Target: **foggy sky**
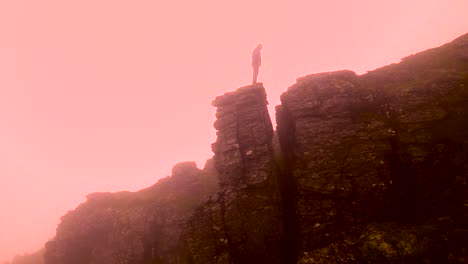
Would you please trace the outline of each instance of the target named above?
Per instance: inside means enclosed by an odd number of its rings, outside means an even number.
[[[408,55],[446,43],[468,31],[468,0],[320,1],[214,1],[165,1],[143,0],[139,1],[91,0],[72,1],[54,0],[0,1],[0,263],[18,253],[37,250],[53,235],[60,217],[83,201],[87,193],[99,191],[137,190],[148,186],[169,174],[172,166],[180,161],[195,160],[200,168],[211,155],[210,143],[215,142],[214,109],[210,104],[214,97],[250,83],[251,79],[250,57],[253,49],[259,42],[264,45],[259,80],[266,87],[271,111],[279,102],[279,95],[300,76],[318,72],[348,69],[361,73],[395,62]]]

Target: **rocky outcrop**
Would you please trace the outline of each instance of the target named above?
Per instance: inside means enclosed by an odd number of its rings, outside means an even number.
[[[240,88],[236,91],[216,98],[212,105],[217,107],[217,120],[214,125],[217,130],[218,139],[212,146],[215,155],[203,171],[198,170],[194,163],[180,163],[173,168],[171,177],[161,180],[150,188],[134,193],[97,193],[88,195],[88,201],[64,216],[58,228],[55,240],[47,244],[46,263],[51,264],[162,263],[285,263],[281,204],[276,165],[274,161],[272,142],[273,130],[267,107],[266,94],[262,84]]]
[[[468,105],[468,34],[446,45],[407,57],[398,64],[393,64],[359,76],[349,70],[303,76],[281,96],[281,105],[277,107],[277,137],[274,133],[267,109],[266,94],[262,84],[243,87],[215,99],[217,140],[212,146],[214,157],[203,170],[198,170],[193,162],[175,165],[172,175],[149,188],[136,193],[96,193],[88,196],[88,201],[63,217],[55,239],[46,245],[46,264],[176,263],[181,264],[216,263],[221,264],[244,263],[468,263]]]
[[[447,263],[449,256],[462,259],[467,256],[468,222],[466,205],[468,173],[467,167],[468,155],[468,62],[464,56],[468,50],[468,34],[448,45],[405,58],[400,64],[388,66],[360,76],[348,71],[317,74],[301,78],[281,96],[282,105],[277,107],[278,132],[287,170],[284,181],[288,182],[294,206],[294,219],[297,226],[298,256],[302,263]],[[447,243],[442,237],[450,238]]]
[[[217,130],[217,140],[212,146],[216,168],[219,172],[221,189],[216,196],[199,208],[190,222],[186,236],[192,263],[282,263],[283,253],[281,246],[283,236],[281,216],[281,204],[277,180],[277,170],[274,161],[272,145],[273,130],[267,108],[266,93],[261,83],[251,86],[243,87],[234,92],[218,97],[212,102],[217,109],[217,120],[214,125]]]
[[[204,169],[199,171],[194,162],[188,162],[177,164],[172,171],[172,176],[160,180],[153,186],[135,193],[126,192],[114,193],[96,193],[88,195],[88,200],[76,209],[67,213],[61,220],[54,240],[46,244],[46,250],[45,259],[47,264],[107,264],[126,263],[130,264],[143,263],[179,263],[181,247],[181,237],[183,225],[198,206],[217,190],[217,173],[213,165],[212,161],[208,161]]]

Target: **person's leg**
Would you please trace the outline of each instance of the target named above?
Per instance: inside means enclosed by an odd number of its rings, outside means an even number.
[[[257,79],[259,71],[259,68],[257,67],[253,67],[253,82],[251,83],[255,84],[257,83]]]

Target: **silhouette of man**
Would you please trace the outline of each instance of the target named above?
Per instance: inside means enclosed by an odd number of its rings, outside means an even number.
[[[257,79],[259,72],[259,68],[261,65],[261,50],[263,47],[262,43],[261,45],[260,43],[253,51],[252,55],[252,59],[253,77],[253,84],[255,84],[257,83]]]

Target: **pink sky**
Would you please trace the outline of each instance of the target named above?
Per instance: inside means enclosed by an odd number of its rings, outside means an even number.
[[[46,240],[53,236],[60,217],[83,201],[87,193],[99,191],[137,190],[149,186],[169,173],[172,166],[180,161],[195,160],[201,168],[206,159],[212,156],[210,144],[215,141],[214,109],[210,104],[214,97],[248,84],[251,80],[250,55],[257,43],[263,43],[263,62],[259,77],[267,89],[271,109],[279,103],[279,95],[295,82],[295,78],[316,72],[350,69],[360,73],[394,62],[407,55],[446,43],[468,31],[468,0],[392,0],[262,1],[243,0],[229,1],[82,0],[78,1],[48,0],[0,1],[0,263],[16,254],[39,249]]]

